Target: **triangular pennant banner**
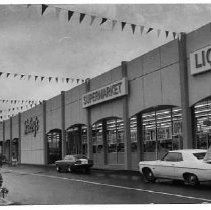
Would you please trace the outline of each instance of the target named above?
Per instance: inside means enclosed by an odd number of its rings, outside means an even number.
[[[56,82],[58,82],[58,77],[55,78]]]
[[[112,22],[112,30],[113,30],[117,22],[118,21],[114,20]]]
[[[134,34],[136,26],[135,24],[131,24],[131,26],[133,33]]]
[[[66,82],[68,83],[70,78],[66,78]]]
[[[152,31],[153,29],[154,28],[149,28],[147,32],[148,33]]]
[[[21,75],[21,80],[24,76],[26,75]]]
[[[160,29],[157,29],[157,35],[159,38],[161,31]]]
[[[166,39],[168,37],[169,33],[169,31],[165,31],[166,35]]]
[[[176,32],[173,32],[173,37],[175,40],[176,36]]]
[[[35,82],[37,80],[38,76],[35,76]]]
[[[100,24],[101,25],[107,21],[107,18],[102,18],[102,20]]]
[[[85,14],[84,13],[80,13],[80,24],[82,22],[85,16]]]
[[[91,20],[90,25],[92,25],[96,17],[97,16],[91,16]]]
[[[41,78],[41,81],[43,81],[44,77],[43,75]]]
[[[0,77],[3,73],[4,72],[0,72]]]
[[[76,79],[78,85],[79,82],[79,79]]]
[[[15,72],[14,77],[14,78],[19,74],[17,74]]]
[[[126,22],[121,22],[122,28],[122,32],[126,24]]]
[[[48,6],[49,5],[43,4],[42,5],[42,15],[43,15]]]
[[[144,26],[140,26],[140,30],[141,34],[141,36],[144,30]]]
[[[59,16],[61,9],[61,8],[56,7],[56,17],[60,17]]]
[[[51,81],[52,77],[49,77],[49,83]]]
[[[72,11],[68,11],[68,20],[69,22],[74,12]]]
[[[7,77],[9,77],[10,73],[7,73]]]

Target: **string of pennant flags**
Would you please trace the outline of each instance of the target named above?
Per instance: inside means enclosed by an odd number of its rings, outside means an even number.
[[[11,107],[7,109],[1,109],[0,112],[0,121],[3,120],[5,120],[17,114],[17,112],[24,111],[37,105],[38,104],[29,104],[27,105],[23,105],[19,107]]]
[[[78,78],[60,77],[46,76],[41,76],[29,74],[9,73],[11,72],[0,72],[0,78],[16,78],[20,80],[26,79],[28,80],[32,80],[36,82],[37,81],[43,82],[44,80],[49,82],[50,83],[54,81],[57,83],[60,81],[60,82],[68,84],[71,83],[75,83],[80,84],[78,83],[83,83],[89,78],[84,79]]]
[[[0,99],[0,102],[4,103],[17,104],[22,104],[26,103],[31,104],[37,104],[42,102],[38,100],[23,100],[11,99],[13,100],[9,99]]]
[[[120,24],[121,26],[122,31],[124,30],[126,25],[129,25],[131,28],[132,33],[134,34],[138,27],[141,35],[145,34],[149,34],[149,33],[154,31],[156,34],[158,38],[162,32],[163,33],[164,33],[166,38],[168,38],[170,35],[171,34],[175,40],[175,38],[180,38],[181,34],[181,32],[177,32],[168,30],[164,30],[156,28],[132,23],[125,21],[121,21],[114,19],[109,18],[96,15],[92,15],[85,13],[80,12],[58,7],[53,5],[42,4],[41,6],[42,8],[41,15],[44,15],[45,11],[50,7],[55,9],[56,15],[58,17],[61,11],[66,11],[67,13],[67,17],[68,23],[74,15],[74,14],[78,14],[79,16],[79,24],[81,24],[87,15],[90,19],[90,23],[89,24],[91,27],[96,19],[100,19],[100,26],[106,23],[107,22],[111,22],[111,28],[112,30],[117,26],[115,25]],[[31,7],[32,6],[31,4],[27,4],[27,8]]]

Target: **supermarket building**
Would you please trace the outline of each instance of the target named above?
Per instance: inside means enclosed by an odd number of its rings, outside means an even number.
[[[21,164],[34,164],[43,165],[52,164],[57,160],[63,158],[66,154],[83,153],[93,159],[95,168],[127,170],[138,170],[138,161],[143,160],[152,160],[160,158],[165,151],[186,148],[207,148],[211,143],[211,24],[208,24],[188,34],[182,34],[181,39],[176,39],[145,54],[128,62],[124,61],[117,67],[82,84],[51,99],[44,101],[40,104],[5,121],[0,123],[0,145],[1,151],[9,161],[15,156]]]

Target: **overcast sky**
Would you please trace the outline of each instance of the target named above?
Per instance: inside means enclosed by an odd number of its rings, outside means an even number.
[[[100,26],[101,19],[96,19],[91,27],[90,24],[90,16],[86,16],[80,25],[79,22],[79,14],[76,12],[68,23],[67,18],[67,11],[62,9],[58,17],[54,7],[48,7],[43,16],[41,16],[41,5],[32,5],[28,8],[24,5],[0,5],[0,71],[13,73],[39,75],[56,77],[91,78],[120,65],[121,61],[129,61],[173,39],[171,35],[166,40],[164,32],[158,39],[155,31],[141,36],[140,29],[136,28],[134,36],[129,25],[126,25],[123,33],[119,22],[112,31],[110,20]],[[84,13],[118,20],[154,28],[159,29],[180,32],[189,32],[206,24],[211,20],[211,5],[203,4],[198,5],[194,4],[150,5],[142,4],[134,5],[130,4],[118,5],[96,5],[92,4],[76,5],[57,5],[54,6]],[[7,78],[1,77],[0,82],[1,86],[0,99],[36,99],[40,100],[47,99],[59,94],[63,90],[68,90],[76,84],[71,85],[53,81],[50,83],[46,80],[34,82],[34,79],[27,80],[27,78],[21,80],[12,77]],[[0,101],[0,109],[4,109],[8,107],[12,107],[15,105],[3,104]]]

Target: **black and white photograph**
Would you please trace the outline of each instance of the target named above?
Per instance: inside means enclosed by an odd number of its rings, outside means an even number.
[[[208,207],[211,202],[211,6],[208,2],[135,2],[60,1],[32,1],[12,2],[0,1],[0,206],[5,209],[15,206],[54,206],[71,208],[77,206],[84,208],[95,206],[114,208],[120,205],[154,206],[158,204],[168,204],[168,209],[177,204],[200,204],[199,208]]]

